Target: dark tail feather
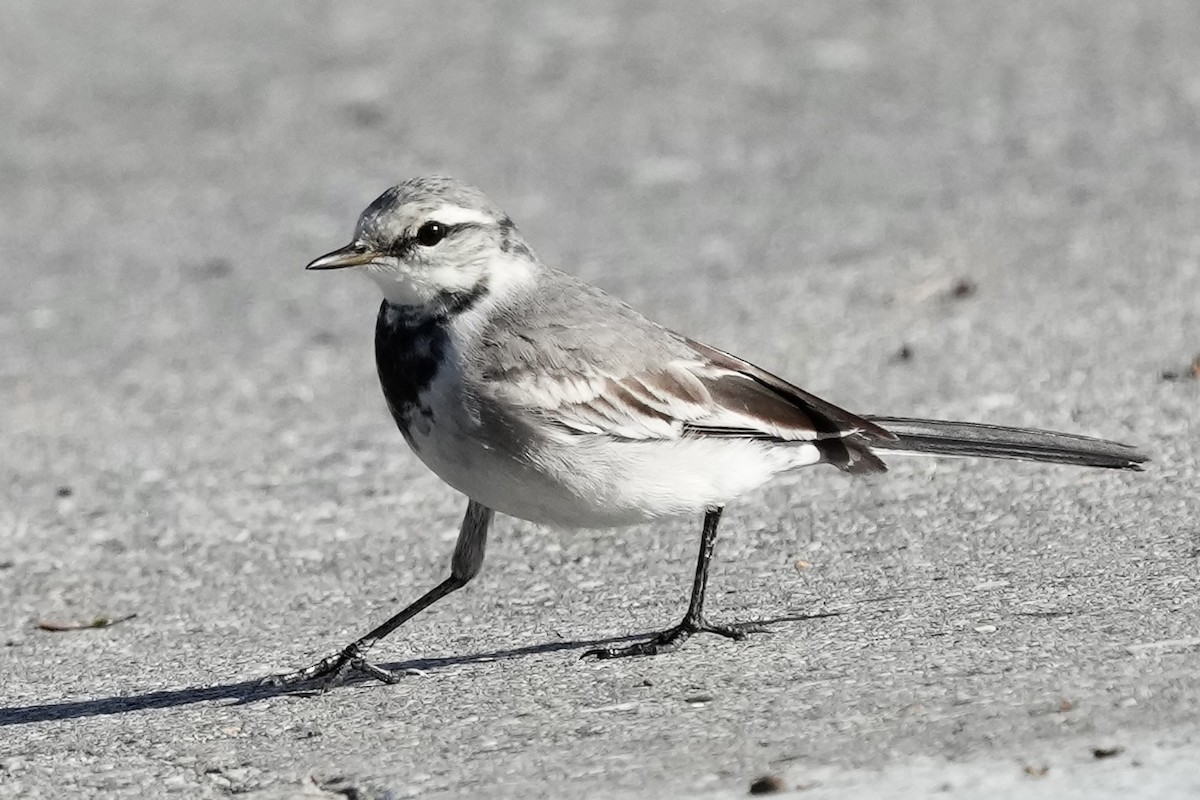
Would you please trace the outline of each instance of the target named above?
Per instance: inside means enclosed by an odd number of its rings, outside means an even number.
[[[889,452],[941,456],[964,456],[1071,464],[1082,466],[1141,471],[1141,464],[1149,458],[1131,446],[1105,440],[1057,432],[971,423],[875,416],[864,417],[896,435],[896,440],[871,440],[869,447],[884,456]]]

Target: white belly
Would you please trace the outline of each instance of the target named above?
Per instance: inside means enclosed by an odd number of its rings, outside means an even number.
[[[666,441],[625,441],[597,435],[575,435],[547,428],[536,441],[526,441],[523,447],[486,446],[464,413],[447,413],[454,404],[437,404],[440,414],[413,422],[408,431],[415,451],[424,463],[449,485],[496,511],[541,524],[569,527],[611,527],[628,525],[660,517],[702,512],[704,508],[723,504],[755,488],[781,472],[820,461],[817,447],[806,443],[782,444],[732,438],[683,438]]]

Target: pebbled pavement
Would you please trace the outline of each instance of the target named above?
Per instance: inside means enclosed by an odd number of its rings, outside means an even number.
[[[0,796],[377,797],[742,797],[759,778],[810,797],[965,795],[1028,797],[1194,797],[1200,737],[1197,495],[1200,389],[1187,367],[1200,350],[1200,6],[1178,2],[627,4],[307,3],[40,3],[12,3],[0,28],[0,398],[3,402],[0,477]],[[710,597],[714,620],[772,619],[771,632],[738,644],[701,636],[675,655],[622,662],[580,663],[583,648],[671,624],[682,612],[699,519],[611,532],[553,531],[502,519],[481,579],[380,646],[383,659],[415,673],[397,687],[360,682],[316,698],[261,690],[256,679],[324,656],[441,578],[464,503],[407,453],[380,400],[369,349],[376,291],[366,283],[300,271],[307,258],[345,242],[359,209],[391,182],[433,170],[475,181],[508,208],[546,260],[600,284],[671,326],[745,356],[853,410],[1041,425],[1142,443],[1156,460],[1141,476],[979,462],[897,463],[890,476],[862,481],[819,469],[793,475],[728,510]],[[121,624],[57,633],[37,627],[128,616]]]

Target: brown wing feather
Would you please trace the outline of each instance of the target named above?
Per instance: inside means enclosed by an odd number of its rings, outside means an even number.
[[[807,393],[750,364],[709,346],[686,340],[697,358],[670,361],[654,369],[623,375],[595,373],[587,377],[574,373],[556,379],[544,373],[532,382],[506,382],[508,399],[571,431],[632,440],[675,439],[683,437],[729,437],[812,442],[819,446],[827,461],[849,472],[882,471],[885,466],[868,450],[868,441],[893,438],[885,429]]]
[[[787,382],[780,378],[728,353],[688,338],[687,343],[699,354],[715,365],[742,375],[769,391],[771,396],[782,402],[782,408],[790,410],[791,415],[802,415],[816,431],[827,435],[814,438],[831,438],[859,434],[868,439],[896,440],[896,436],[882,427],[862,417],[840,408]]]

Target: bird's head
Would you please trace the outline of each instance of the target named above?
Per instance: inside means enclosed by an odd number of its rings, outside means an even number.
[[[360,216],[352,242],[307,264],[307,270],[354,269],[373,279],[391,304],[419,307],[437,315],[467,310],[484,298],[495,295],[532,278],[539,265],[535,256],[524,242],[511,220],[478,189],[451,178],[425,177],[408,180],[382,193]]]

